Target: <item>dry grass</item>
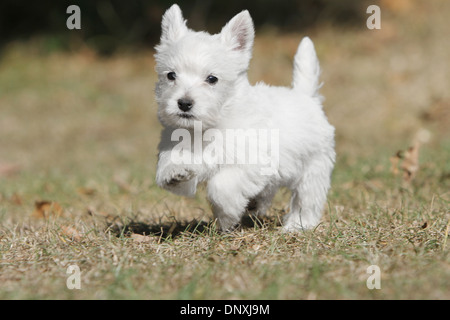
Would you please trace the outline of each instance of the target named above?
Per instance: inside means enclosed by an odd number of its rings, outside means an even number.
[[[279,231],[279,219],[286,210],[289,196],[286,192],[278,193],[268,221],[248,221],[243,229],[231,234],[217,233],[202,190],[194,200],[177,197],[157,188],[154,183],[157,145],[160,127],[157,121],[153,90],[155,79],[151,52],[102,59],[89,52],[41,54],[37,43],[13,44],[3,53],[0,64],[0,298],[89,299],[145,298],[154,299],[333,299],[390,298],[397,299],[450,299],[449,217],[450,158],[450,96],[448,91],[450,42],[445,41],[450,6],[446,1],[415,2],[413,7],[383,9],[382,30],[370,31],[363,26],[354,30],[342,30],[329,26],[307,32],[315,42],[322,64],[326,113],[337,130],[337,162],[327,208],[322,224],[313,231],[297,234],[284,234]],[[291,61],[302,34],[279,35],[257,34],[250,76],[252,82],[263,80],[275,85],[289,85],[291,78]],[[408,183],[391,173],[389,159],[400,149],[406,149],[421,129],[428,130],[432,139],[420,149],[420,167],[414,179]],[[82,290],[68,290],[66,268],[75,263],[81,268]],[[366,268],[373,263],[381,268],[381,290],[368,290]],[[52,202],[38,210],[35,201]]]

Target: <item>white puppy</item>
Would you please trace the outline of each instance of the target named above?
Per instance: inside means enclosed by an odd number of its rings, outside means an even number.
[[[163,15],[161,43],[156,47],[156,69],[159,79],[156,85],[156,99],[159,105],[158,116],[164,127],[160,144],[156,180],[159,186],[180,195],[194,196],[198,182],[207,181],[207,191],[214,215],[223,231],[228,231],[239,225],[241,218],[246,211],[252,209],[258,215],[265,215],[276,192],[281,187],[288,187],[292,192],[290,211],[283,219],[283,229],[288,232],[312,228],[319,223],[330,184],[330,178],[335,159],[334,142],[334,129],[328,122],[321,107],[321,97],[318,92],[320,68],[312,41],[306,36],[301,42],[295,56],[292,88],[272,87],[262,83],[252,86],[248,83],[247,72],[251,58],[254,35],[253,23],[248,11],[243,11],[230,20],[217,35],[189,30],[179,7],[174,5]]]

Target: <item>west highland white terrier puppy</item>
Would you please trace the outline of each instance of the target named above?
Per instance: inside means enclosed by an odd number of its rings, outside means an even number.
[[[290,211],[283,219],[283,231],[295,231],[313,228],[318,225],[325,205],[335,159],[334,142],[334,127],[329,124],[322,109],[319,80],[320,68],[312,41],[306,37],[301,41],[294,59],[292,88],[272,87],[262,83],[250,85],[247,76],[254,38],[254,26],[248,11],[240,12],[224,26],[219,34],[211,35],[205,32],[196,32],[188,28],[179,7],[175,4],[163,14],[161,42],[156,47],[156,68],[158,79],[155,92],[158,105],[158,117],[164,127],[159,148],[156,181],[159,186],[176,194],[188,196],[195,195],[198,182],[207,182],[207,193],[214,215],[222,231],[234,230],[246,212],[253,211],[257,215],[265,215],[279,187],[288,187],[292,192]]]

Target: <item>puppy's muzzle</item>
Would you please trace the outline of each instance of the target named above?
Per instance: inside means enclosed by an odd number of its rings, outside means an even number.
[[[179,109],[183,111],[183,112],[187,112],[192,109],[194,103],[192,99],[188,98],[182,98],[177,101]]]

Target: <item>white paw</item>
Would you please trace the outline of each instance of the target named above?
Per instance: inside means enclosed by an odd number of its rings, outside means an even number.
[[[196,192],[197,182],[197,178],[195,174],[192,170],[185,168],[171,168],[171,170],[161,172],[157,172],[157,177],[156,181],[159,186],[175,194],[189,197],[193,197]]]
[[[164,182],[164,184],[168,187],[172,187],[177,185],[182,182],[185,182],[191,180],[195,176],[194,172],[188,169],[184,168],[178,168],[165,177]]]
[[[299,232],[314,229],[318,224],[320,222],[315,220],[317,219],[312,219],[300,218],[296,215],[292,214],[293,215],[289,214],[284,218],[284,221],[282,231],[285,232]],[[309,221],[309,220],[313,220],[314,221]]]

